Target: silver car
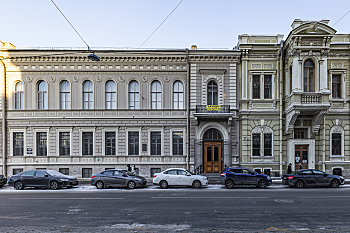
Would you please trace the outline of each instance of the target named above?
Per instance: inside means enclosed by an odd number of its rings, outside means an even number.
[[[147,181],[144,177],[140,176],[137,176],[132,173],[127,172],[120,170],[114,169],[110,169],[112,170],[108,170],[104,171],[92,176],[91,183],[91,185],[93,185],[97,187],[97,189],[101,189],[107,187],[126,187],[130,189],[133,189],[139,187],[145,187],[147,183]]]
[[[159,173],[154,174],[153,184],[158,185],[162,188],[166,188],[170,186],[190,186],[196,188],[200,188],[200,187],[208,185],[208,181],[207,177],[199,175],[196,175],[185,169],[181,168],[171,168]]]

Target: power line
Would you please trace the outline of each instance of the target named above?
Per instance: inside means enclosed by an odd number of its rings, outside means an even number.
[[[350,10],[342,16],[337,22],[332,25],[332,28],[334,26],[340,21],[349,13],[350,13]]]
[[[181,0],[178,4],[170,13],[162,22],[151,34],[141,45],[139,48],[141,48],[150,38],[162,25],[170,16],[178,7],[183,1],[184,0]]]
[[[62,15],[74,30],[78,35],[81,39],[86,45],[88,48],[89,51],[90,49],[90,48],[88,44],[86,42],[74,27],[63,13],[55,3],[53,0],[51,0],[51,1]]]

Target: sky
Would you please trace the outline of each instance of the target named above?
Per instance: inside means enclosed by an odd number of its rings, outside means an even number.
[[[282,34],[287,37],[294,19],[313,20],[329,19],[330,27],[350,10],[350,0],[294,0],[290,1],[272,0],[250,0],[246,1],[226,0],[184,0],[163,24],[141,48],[189,48],[193,45],[197,45],[199,49],[231,49],[237,45],[239,34],[268,35]],[[90,47],[139,48],[176,6],[182,0],[53,0]],[[50,0],[0,0],[0,41],[9,42],[18,47],[86,47],[85,43],[79,37]],[[334,26],[338,34],[350,34],[350,12]]]

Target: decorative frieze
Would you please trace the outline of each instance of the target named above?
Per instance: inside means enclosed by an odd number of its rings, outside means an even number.
[[[344,67],[344,63],[340,62],[336,63],[337,62],[332,63],[334,62],[331,63],[331,68],[334,69],[343,69]]]

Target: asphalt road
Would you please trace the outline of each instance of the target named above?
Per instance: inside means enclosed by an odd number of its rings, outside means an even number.
[[[110,189],[104,190],[88,189],[84,192],[80,189],[62,190],[39,190],[35,189],[18,191],[14,190],[0,191],[0,232],[7,232],[243,232],[350,232],[350,186],[336,189],[328,188],[311,188],[305,189],[283,188],[273,188],[261,189],[245,187],[229,190],[222,188],[204,188],[199,190],[188,188],[182,188],[162,190],[158,188],[133,190],[121,189]]]

